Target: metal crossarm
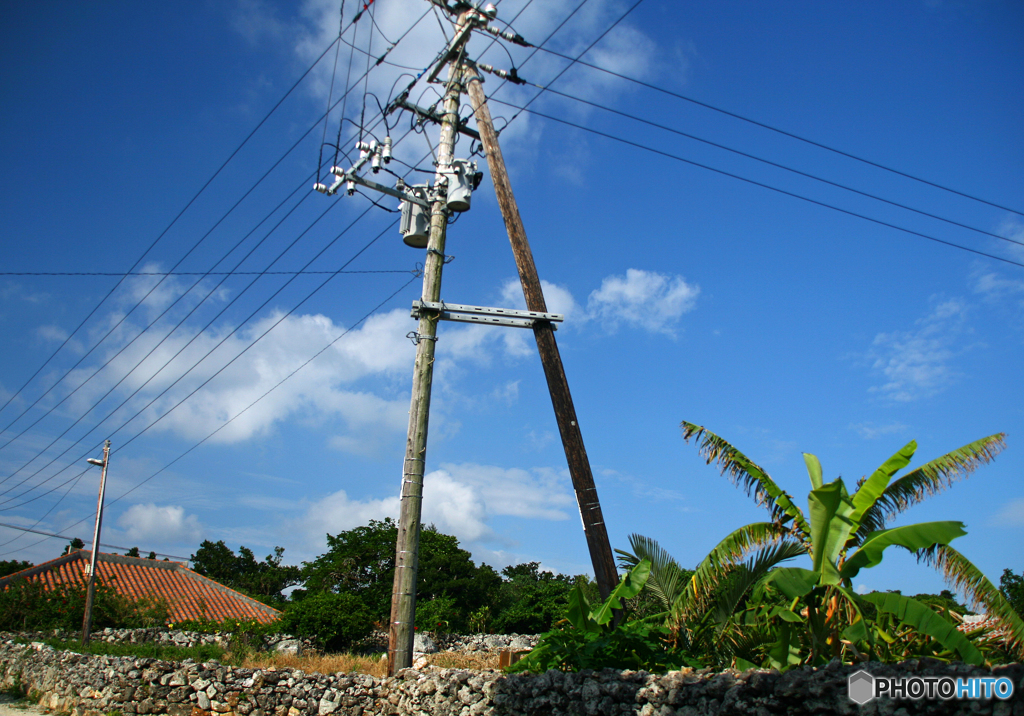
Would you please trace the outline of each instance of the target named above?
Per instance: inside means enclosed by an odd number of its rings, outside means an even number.
[[[426,311],[436,313],[439,319],[459,322],[527,328],[531,328],[538,322],[555,323],[564,321],[564,315],[551,313],[447,303],[413,300],[411,316],[418,318]]]

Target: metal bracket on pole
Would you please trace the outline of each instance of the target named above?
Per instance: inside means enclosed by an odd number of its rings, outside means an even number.
[[[531,328],[538,322],[556,323],[564,321],[564,315],[560,314],[466,305],[414,300],[412,306],[411,317],[418,318],[425,312],[434,313],[441,320],[489,325],[497,325],[524,328]]]
[[[388,187],[384,185],[362,177],[355,173],[355,168],[347,171],[336,166],[331,168],[331,173],[338,177],[331,187],[325,187],[321,184],[317,184],[315,188],[328,196],[336,194],[340,186],[347,182],[358,184],[405,201],[416,204],[428,209],[432,207],[430,203],[410,193]]]
[[[424,108],[410,102],[403,96],[401,96],[393,102],[393,107],[400,107],[408,110],[439,125],[444,119],[434,111],[428,108]],[[458,126],[458,131],[463,134],[479,141],[481,137],[477,131],[466,127],[464,123],[460,122]]]
[[[434,82],[441,71],[449,62],[452,58],[454,53],[461,50],[465,41],[475,26],[474,18],[470,17],[468,22],[458,31],[439,60],[431,70],[427,77],[427,82],[430,83]]]

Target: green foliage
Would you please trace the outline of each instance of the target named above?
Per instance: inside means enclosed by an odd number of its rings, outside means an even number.
[[[608,668],[644,670],[658,672],[679,668],[683,665],[699,665],[678,649],[669,646],[669,630],[645,620],[630,620],[615,624],[614,613],[624,608],[626,602],[640,594],[650,575],[650,562],[643,560],[623,577],[606,601],[594,608],[586,598],[582,585],[575,586],[570,593],[567,616],[555,629],[545,634],[534,649],[507,671],[540,673],[550,669],[569,671]]]
[[[1003,573],[1000,579],[1000,590],[1004,597],[1018,615],[1024,618],[1024,576],[1015,574],[1011,569],[1004,569]]]
[[[27,561],[11,560],[0,560],[0,578],[7,576],[26,569],[30,568],[35,565]]]
[[[125,554],[125,556],[129,557],[140,558],[140,552],[138,547],[131,547]]]
[[[372,626],[369,610],[358,596],[348,593],[319,592],[305,597],[300,601],[290,605],[281,620],[281,630],[297,636],[314,638],[325,648],[331,651],[340,651],[365,638],[372,632]]]
[[[306,594],[335,593],[356,595],[369,610],[371,621],[385,625],[389,619],[394,576],[394,562],[397,526],[393,520],[387,518],[334,535],[327,535],[328,551],[314,560],[303,564],[302,575]],[[417,576],[417,603],[423,605],[438,599],[449,599],[455,608],[446,618],[448,630],[461,633],[468,629],[470,616],[491,603],[501,580],[497,573],[487,565],[475,566],[469,552],[460,548],[456,537],[444,534],[432,526],[421,530],[419,565]]]
[[[299,567],[281,565],[284,548],[275,546],[273,555],[267,555],[262,562],[257,561],[252,551],[241,545],[237,555],[221,541],[215,543],[205,540],[195,554],[189,557],[194,571],[278,609],[286,603],[283,590],[298,583],[300,579]],[[149,559],[155,559],[155,554],[151,553]]]
[[[917,446],[913,440],[862,481],[851,496],[841,478],[825,483],[819,459],[809,453],[804,456],[811,484],[807,517],[767,473],[725,440],[699,426],[683,422],[684,439],[696,438],[701,453],[771,512],[772,522],[750,525],[729,535],[706,559],[692,579],[686,603],[707,604],[708,599],[721,594],[728,579],[736,580],[741,560],[756,549],[767,559],[766,549],[775,544],[792,555],[803,552],[811,558],[811,568],[776,568],[754,581],[748,599],[732,602],[731,624],[766,630],[774,637],[763,649],[764,663],[781,669],[800,663],[821,664],[836,656],[846,660],[914,655],[952,656],[975,664],[985,661],[980,651],[955,629],[945,604],[934,609],[921,602],[896,594],[868,598],[852,593],[852,580],[861,570],[880,564],[888,547],[898,546],[914,553],[921,562],[939,567],[950,584],[1003,620],[1011,634],[1011,644],[1019,650],[1024,642],[1024,623],[982,573],[948,544],[966,533],[961,522],[930,522],[886,529],[887,521],[922,499],[945,488],[995,457],[1005,444],[1002,433],[972,442],[894,480],[896,473],[911,462]],[[680,610],[675,602],[673,613],[706,624],[708,610]]]
[[[587,584],[587,577],[572,578],[565,575],[556,575],[549,571],[539,571],[539,562],[530,562],[507,567],[502,570],[503,580],[498,589],[495,601],[498,610],[489,627],[496,633],[513,633],[536,634],[548,631],[556,621],[563,618],[568,607],[570,594],[574,586]]]
[[[81,628],[85,611],[86,587],[82,585],[60,587],[48,590],[39,582],[20,578],[0,593],[0,630],[21,631],[25,630],[60,629],[77,630]],[[95,586],[92,623],[94,630],[109,627],[149,627],[165,624],[170,612],[167,601],[156,598],[145,598],[135,601],[121,595],[112,587],[98,581]]]
[[[452,633],[451,618],[460,612],[457,604],[453,597],[441,596],[424,602],[418,599],[415,611],[415,627],[421,631],[431,631],[441,633]]]

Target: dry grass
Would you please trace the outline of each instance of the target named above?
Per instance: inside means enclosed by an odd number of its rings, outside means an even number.
[[[387,660],[373,657],[348,654],[325,654],[311,653],[307,655],[297,656],[289,654],[269,653],[259,653],[245,659],[242,665],[247,668],[267,669],[271,667],[279,669],[299,669],[306,673],[334,674],[339,672],[348,673],[355,672],[382,678],[387,675]]]
[[[280,669],[299,669],[306,673],[334,674],[339,672],[346,673],[355,672],[381,678],[387,677],[387,658],[346,654],[324,654],[312,653],[300,656],[275,653],[258,653],[244,659],[242,666],[246,668],[261,669],[273,668]],[[498,669],[499,653],[480,652],[476,653],[458,652],[440,652],[426,656],[428,664],[439,668],[449,668],[473,670]]]

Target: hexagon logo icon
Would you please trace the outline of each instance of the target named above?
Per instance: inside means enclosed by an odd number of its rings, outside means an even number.
[[[848,677],[848,695],[851,700],[860,705],[863,705],[874,698],[874,677],[865,671],[859,670]]]

